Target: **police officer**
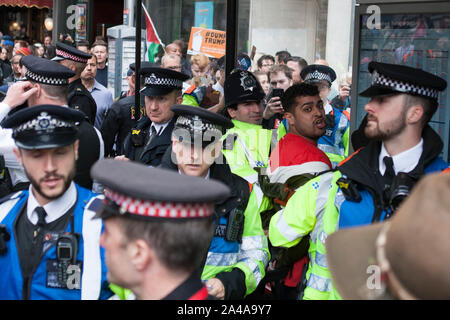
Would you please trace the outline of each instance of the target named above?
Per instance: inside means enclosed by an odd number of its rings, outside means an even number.
[[[414,185],[423,175],[448,169],[450,165],[439,158],[443,145],[439,135],[427,124],[438,107],[439,92],[444,90],[447,84],[445,80],[422,70],[405,66],[371,62],[368,71],[373,75],[372,85],[359,95],[371,98],[365,108],[368,114],[365,135],[371,139],[367,146],[338,166],[336,171],[323,174],[300,187],[288,202],[286,208],[274,215],[270,222],[269,239],[274,246],[293,247],[307,234],[311,234],[309,254],[311,260],[307,276],[308,281],[303,299],[326,299],[339,297],[332,285],[325,255],[325,239],[338,228],[366,225],[389,219]]]
[[[145,102],[146,114],[131,130],[125,139],[123,148],[124,157],[120,155],[118,159],[128,159],[146,164],[150,166],[158,166],[164,153],[171,143],[171,134],[175,121],[174,115],[170,107],[182,101],[182,92],[181,92],[183,81],[187,80],[188,76],[182,73],[168,69],[153,67],[144,67],[140,70],[145,82],[145,86],[141,92],[145,97]]]
[[[128,86],[128,90],[122,91],[121,92],[119,96],[114,102],[129,96],[134,95],[135,91],[135,83],[136,79],[135,72],[135,63],[131,63],[127,72],[126,81],[127,79]]]
[[[135,62],[129,65],[132,74],[131,76],[133,84],[132,93],[120,98],[115,102],[111,106],[108,110],[100,130],[105,144],[105,156],[110,157],[123,154],[123,144],[126,137],[131,130],[145,114],[145,105],[141,96],[141,104],[138,108],[135,105],[134,87],[135,71]],[[154,65],[150,62],[141,62],[141,66],[144,67]],[[141,87],[144,86],[143,81],[141,81]]]
[[[216,203],[214,211],[214,223],[215,231],[203,269],[202,279],[208,279],[209,293],[220,299],[242,299],[253,292],[265,275],[265,271],[269,258],[267,239],[263,232],[257,197],[252,185],[237,175],[232,173],[221,151],[222,146],[221,137],[224,131],[232,127],[233,123],[228,119],[218,114],[196,107],[184,105],[176,105],[171,108],[178,117],[172,135],[172,147],[167,150],[160,167],[177,171],[185,175],[205,178],[219,181],[231,188],[232,194],[221,202]]]
[[[223,137],[224,142],[223,153],[233,173],[238,175],[254,185],[258,200],[259,206],[261,210],[269,209],[269,199],[264,196],[258,184],[258,168],[267,167],[271,150],[275,148],[277,141],[277,134],[276,130],[267,130],[262,128],[263,112],[263,100],[265,96],[264,92],[256,77],[251,72],[239,70],[235,70],[226,78],[224,90],[225,100],[225,107],[224,114],[232,120],[234,127],[228,130]]]
[[[30,106],[41,104],[50,104],[67,106],[67,93],[69,80],[74,74],[71,70],[53,61],[33,56],[27,56],[23,62],[27,69],[26,77],[27,81],[17,84],[8,94],[4,102],[0,104],[0,119],[6,116],[7,112],[12,112],[18,109],[21,103],[27,101]],[[79,152],[80,156],[77,162],[77,169],[74,181],[80,185],[88,189],[96,188],[90,175],[90,168],[99,158],[103,158],[104,150],[103,141],[100,132],[85,119],[80,123],[79,130],[79,137],[80,143]],[[5,155],[6,165],[14,175],[16,181],[27,181],[23,168],[17,161],[13,154],[14,141],[11,137],[11,132],[0,128],[0,135],[6,135],[0,142],[0,152]],[[13,184],[17,187],[17,182]]]
[[[91,58],[91,55],[64,43],[58,42],[56,44],[56,56],[51,60],[56,61],[72,70],[76,74],[69,79],[69,90],[67,99],[69,107],[84,112],[92,125],[94,126],[97,109],[95,101],[90,93],[83,85],[81,81],[81,74],[85,68],[88,60]]]
[[[326,115],[325,119],[326,123],[325,133],[318,141],[318,146],[329,158],[334,168],[348,156],[349,148],[350,116],[349,112],[345,109],[341,108],[334,104],[333,105],[328,102],[327,98],[331,90],[331,86],[336,78],[336,74],[334,70],[328,66],[314,64],[308,66],[302,70],[301,75],[305,82],[317,86],[321,97],[324,102],[324,104]]]
[[[257,173],[253,168],[267,166],[271,147],[272,134],[270,130],[263,129],[261,125],[263,118],[263,107],[262,102],[265,95],[261,86],[256,78],[252,73],[247,71],[235,70],[226,78],[224,91],[225,97],[225,115],[232,119],[234,127],[225,133],[226,142],[224,150],[224,154],[233,172],[244,178],[251,183],[255,183]]]
[[[422,179],[392,219],[383,223],[356,228],[351,228],[339,231],[329,236],[326,241],[327,257],[334,285],[344,299],[361,300],[390,300],[394,299],[407,300],[450,300],[450,261],[448,235],[450,228],[450,174],[431,174]]]
[[[208,298],[208,291],[196,272],[204,258],[213,233],[211,219],[215,203],[227,198],[230,193],[229,188],[221,183],[196,177],[190,177],[158,168],[150,168],[138,163],[118,161],[110,158],[98,162],[92,169],[92,175],[105,186],[105,199],[96,216],[104,219],[105,228],[100,243],[106,250],[109,281],[115,285],[131,289],[136,299],[143,300],[203,300]],[[132,299],[132,295],[120,297]]]
[[[92,220],[95,213],[92,208],[96,198],[92,192],[79,186],[72,181],[75,174],[75,164],[78,154],[77,124],[83,120],[84,114],[78,111],[53,105],[39,105],[15,112],[2,123],[5,128],[11,128],[17,147],[14,151],[19,161],[24,167],[31,184],[28,190],[16,193],[0,201],[0,230],[2,239],[6,241],[0,256],[0,270],[2,277],[0,284],[0,299],[59,299],[70,300],[107,298],[113,294],[108,288],[103,250],[98,245],[102,226],[101,222]]]

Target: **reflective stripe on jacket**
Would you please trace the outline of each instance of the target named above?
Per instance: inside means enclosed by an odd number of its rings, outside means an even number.
[[[264,234],[258,208],[258,201],[255,193],[255,189],[253,188],[244,213],[245,218],[241,244],[237,241],[231,242],[222,237],[214,236],[211,243],[201,278],[206,279],[214,278],[218,274],[222,272],[228,272],[235,268],[239,268],[245,275],[246,295],[252,293],[265,275],[265,269],[270,258],[267,239]],[[227,225],[228,219],[228,215],[220,217],[219,225]]]
[[[303,299],[307,299],[328,300],[332,288],[331,277],[328,270],[325,255],[325,241],[328,235],[335,231],[338,215],[338,211],[334,205],[334,196],[339,188],[335,183],[340,176],[340,172],[329,172],[311,180],[296,190],[295,194],[289,199],[285,208],[274,215],[270,221],[269,232],[269,238],[273,246],[292,247],[298,244],[304,236],[310,234],[310,238],[309,257],[310,261],[306,277],[307,279],[307,286],[304,292]]]
[[[107,271],[104,261],[104,250],[100,246],[100,238],[102,226],[101,219],[92,219],[96,212],[88,209],[91,203],[100,198],[90,191],[76,185],[78,194],[78,201],[73,212],[75,220],[75,232],[82,235],[79,241],[77,260],[82,262],[81,289],[72,289],[74,290],[47,287],[48,268],[47,264],[49,260],[56,260],[56,248],[55,243],[46,251],[33,275],[29,290],[29,297],[24,297],[34,300],[51,300],[55,299],[72,300],[91,300],[108,298],[111,294],[107,287],[106,275]],[[28,191],[23,191],[13,196],[7,201],[0,205],[0,223],[5,225],[11,237],[10,241],[6,242],[7,250],[5,255],[0,256],[0,273],[3,281],[0,281],[0,299],[11,300],[19,300],[23,298],[23,280],[16,242],[15,233],[13,227],[19,213],[26,203],[28,196]],[[71,222],[65,227],[68,233],[71,229]]]

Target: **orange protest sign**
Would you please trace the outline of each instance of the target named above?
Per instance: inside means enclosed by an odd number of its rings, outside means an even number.
[[[188,54],[194,55],[197,54],[202,53],[210,57],[216,58],[220,58],[225,55],[226,45],[226,32],[218,30],[200,28],[196,27],[192,27],[189,42],[188,50]]]

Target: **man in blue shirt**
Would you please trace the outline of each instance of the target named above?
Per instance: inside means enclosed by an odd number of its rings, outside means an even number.
[[[107,87],[108,77],[108,67],[107,63],[108,55],[108,47],[107,43],[101,40],[96,40],[92,45],[92,52],[97,58],[97,73],[95,77],[96,80],[101,84],[106,87]]]
[[[95,101],[97,105],[97,110],[96,115],[95,122],[94,126],[98,129],[100,129],[106,113],[110,106],[112,105],[113,101],[112,93],[104,86],[98,82],[95,78],[97,71],[97,59],[94,54],[88,61],[84,70],[81,74],[82,83],[91,94]]]

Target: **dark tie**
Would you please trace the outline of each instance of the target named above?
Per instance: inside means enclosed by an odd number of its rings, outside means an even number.
[[[37,213],[38,217],[38,219],[37,226],[42,227],[46,225],[45,218],[48,215],[43,207],[36,207],[35,212]]]
[[[46,225],[45,218],[47,214],[44,208],[42,207],[36,207],[35,210],[38,216],[38,220],[36,226],[37,227],[34,231],[34,240],[37,241],[37,236],[43,234],[43,227]]]
[[[151,134],[147,143],[146,146],[150,145],[151,141],[157,137],[158,135],[156,128],[153,126],[151,126]]]
[[[385,174],[384,172],[384,176],[390,183],[395,176],[395,173],[393,165],[393,161],[392,157],[386,156],[383,159],[384,163],[386,167]]]

